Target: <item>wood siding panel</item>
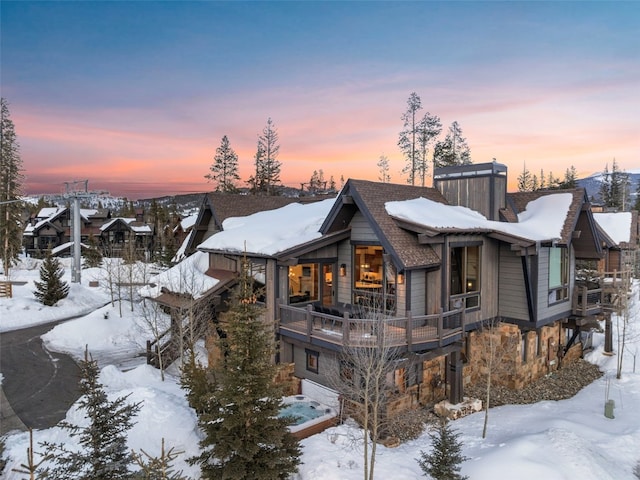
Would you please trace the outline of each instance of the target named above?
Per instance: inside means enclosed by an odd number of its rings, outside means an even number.
[[[504,244],[500,247],[499,276],[498,292],[499,302],[499,313],[501,316],[524,320],[529,320],[524,275],[522,267],[521,258],[516,253],[511,251],[508,245]]]
[[[378,242],[379,240],[373,230],[371,226],[360,212],[356,212],[350,224],[351,226],[351,239],[355,241]]]
[[[410,279],[411,289],[410,310],[413,315],[423,315],[427,313],[426,309],[427,307],[427,286],[426,282],[427,278],[427,273],[423,270],[415,270],[410,272],[411,277]],[[404,298],[401,300],[398,294],[398,305],[405,307]],[[402,288],[402,292],[406,292],[406,288]],[[400,309],[398,313],[400,314]]]
[[[240,259],[229,258],[221,254],[211,253],[209,255],[209,267],[212,268],[232,271],[236,272],[240,270]]]
[[[338,280],[336,284],[337,285],[336,298],[338,303],[351,303],[352,265],[352,247],[349,240],[343,240],[338,246]],[[342,277],[339,274],[339,269],[342,264],[346,264],[346,276]]]
[[[321,350],[314,346],[302,347],[294,344],[294,365],[295,363],[294,373],[296,377],[313,381],[330,388],[336,387],[331,384],[331,378],[339,373],[339,364],[334,354],[327,351]],[[312,350],[319,353],[318,362],[318,372],[317,374],[306,369],[306,349]]]

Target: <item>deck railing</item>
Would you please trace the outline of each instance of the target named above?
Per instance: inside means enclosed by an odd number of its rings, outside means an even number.
[[[585,285],[575,285],[572,306],[573,314],[585,317],[591,315],[602,313],[602,306],[604,302],[604,290],[601,288],[590,289]]]
[[[315,311],[312,305],[298,307],[283,304],[279,305],[279,332],[284,335],[291,334],[304,335],[309,343],[314,339],[321,340],[342,347],[411,347],[416,344],[437,343],[438,347],[449,343],[464,331],[465,325],[464,309],[428,315],[411,316],[410,312],[404,317],[396,317],[371,315],[372,318],[353,318],[347,310],[340,316]]]

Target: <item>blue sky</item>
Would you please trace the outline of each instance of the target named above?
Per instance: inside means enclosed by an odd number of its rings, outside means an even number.
[[[224,134],[240,157],[240,176],[248,178],[259,132],[271,116],[280,136],[283,182],[294,187],[307,180],[315,169],[323,169],[325,175],[377,179],[376,159],[383,154],[390,157],[392,181],[405,182],[402,157],[396,145],[408,96],[415,91],[421,96],[424,110],[440,116],[445,129],[455,120],[461,125],[475,163],[496,159],[509,166],[512,181],[523,168],[560,174],[572,164],[584,175],[600,170],[615,158],[622,168],[640,167],[640,2],[179,2],[175,1],[103,2],[1,2],[1,95],[9,100],[27,174],[27,188],[35,192],[60,190],[63,181],[89,177],[90,186],[135,198],[150,194],[211,190],[204,177]]]

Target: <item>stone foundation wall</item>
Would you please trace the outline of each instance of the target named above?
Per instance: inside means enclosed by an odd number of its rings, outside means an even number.
[[[296,395],[301,393],[301,380],[295,376],[295,363],[277,364],[277,373],[275,379],[275,383],[282,386],[284,390],[283,394],[286,396]]]
[[[582,356],[582,349],[579,343],[571,347],[567,354],[563,356],[564,342],[567,334],[559,321],[551,325],[543,327],[537,331],[522,332],[516,325],[500,323],[494,332],[487,331],[477,331],[469,333],[469,362],[465,367],[464,373],[465,383],[469,378],[471,383],[485,383],[488,368],[487,359],[489,348],[489,335],[493,335],[493,340],[497,346],[497,351],[492,368],[492,382],[512,389],[518,389],[558,369],[561,361],[567,362],[574,361]]]

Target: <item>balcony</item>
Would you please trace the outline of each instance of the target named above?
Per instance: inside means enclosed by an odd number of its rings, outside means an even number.
[[[279,308],[279,333],[284,336],[335,350],[347,348],[397,348],[415,351],[431,348],[443,347],[461,339],[465,328],[465,320],[464,309],[461,309],[429,315],[399,317],[383,316],[379,318],[355,318],[349,309],[345,309],[342,316],[315,311],[312,305],[308,305],[304,308],[281,304]],[[367,316],[365,312],[362,316]]]
[[[586,285],[576,285],[574,288],[574,292],[572,306],[572,312],[575,316],[586,317],[601,314],[604,297],[604,292],[602,288],[590,288]]]

